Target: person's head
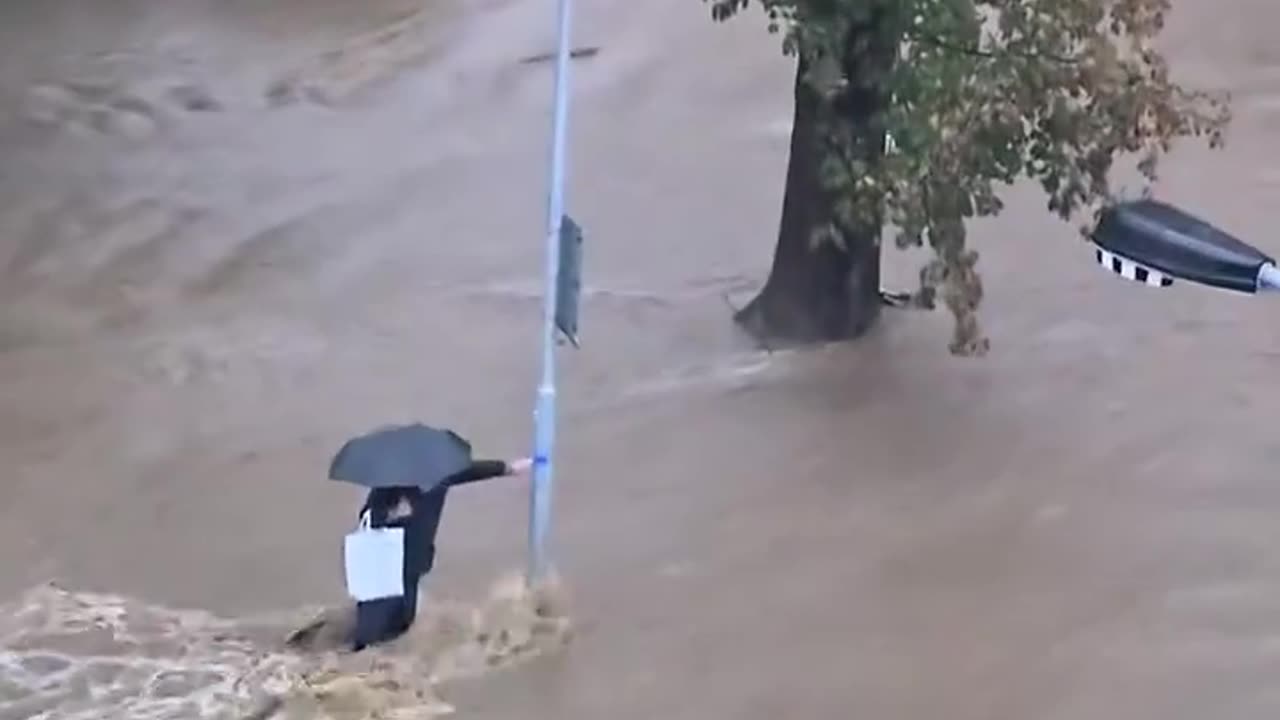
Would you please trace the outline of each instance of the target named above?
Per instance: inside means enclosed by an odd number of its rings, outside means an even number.
[[[385,511],[389,520],[393,520],[405,517],[413,513],[414,502],[421,494],[421,490],[415,487],[391,487],[376,489],[371,498],[370,505]]]
[[[413,490],[405,490],[397,495],[395,501],[390,505],[387,516],[389,520],[395,520],[407,517],[413,513],[414,509],[412,501],[417,492]]]

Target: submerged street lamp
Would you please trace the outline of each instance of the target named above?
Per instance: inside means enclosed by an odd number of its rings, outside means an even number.
[[[1177,280],[1191,282],[1237,292],[1280,291],[1280,269],[1273,258],[1222,230],[1171,205],[1150,199],[1144,199],[1116,204],[1105,209],[1091,237],[1096,247],[1096,258],[1099,263],[1121,277],[1155,287],[1167,287]]]

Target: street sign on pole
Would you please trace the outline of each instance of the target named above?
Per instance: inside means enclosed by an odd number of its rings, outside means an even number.
[[[544,579],[550,564],[547,544],[552,515],[556,416],[556,375],[555,352],[560,279],[566,168],[566,143],[569,97],[569,71],[572,0],[557,0],[558,42],[555,65],[554,102],[547,211],[544,306],[542,348],[542,370],[536,396],[532,484],[530,494],[527,582],[532,585]]]
[[[559,270],[556,294],[556,309],[555,318],[557,328],[575,348],[579,346],[579,309],[581,289],[583,243],[584,239],[582,230],[569,216],[563,216],[560,233]]]

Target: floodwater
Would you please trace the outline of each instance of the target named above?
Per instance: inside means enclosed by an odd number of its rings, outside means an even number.
[[[990,294],[984,314],[995,348],[983,361],[948,357],[946,317],[893,313],[874,337],[853,346],[770,355],[734,333],[727,316],[766,272],[785,164],[790,68],[756,19],[715,26],[695,0],[583,0],[576,43],[601,49],[576,63],[570,210],[588,232],[583,349],[564,352],[555,555],[572,597],[573,643],[526,665],[445,689],[461,716],[481,718],[893,718],[897,720],[1265,719],[1280,712],[1280,498],[1271,469],[1280,463],[1280,329],[1275,302],[1183,287],[1152,291],[1101,272],[1073,229],[1048,217],[1034,189],[1014,188],[1007,214],[975,229]],[[5,2],[0,14],[0,597],[42,623],[4,657],[57,684],[64,651],[32,641],[68,605],[82,624],[138,615],[111,609],[145,600],[160,641],[187,627],[196,659],[237,650],[208,646],[223,621],[162,610],[191,607],[238,619],[341,601],[336,539],[352,521],[359,493],[323,479],[330,453],[349,435],[381,423],[418,418],[451,423],[494,456],[526,451],[536,367],[550,66],[519,62],[551,48],[551,3],[520,0],[330,2],[226,0]],[[1280,56],[1269,30],[1280,18],[1271,0],[1178,0],[1167,45],[1186,80],[1234,91],[1237,120],[1225,152],[1182,147],[1157,192],[1278,253],[1269,218],[1280,181]],[[429,593],[465,602],[523,561],[526,492],[517,480],[454,493]],[[889,279],[908,283],[914,260],[894,255]],[[51,579],[72,590],[127,595],[131,601],[38,588]]]

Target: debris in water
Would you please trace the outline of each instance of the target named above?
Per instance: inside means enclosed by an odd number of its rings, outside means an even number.
[[[194,84],[184,84],[171,87],[168,93],[170,100],[188,112],[217,112],[224,109],[222,104],[204,87]]]
[[[593,57],[599,53],[600,49],[598,46],[588,46],[575,48],[570,51],[570,59],[580,59]],[[557,55],[553,52],[546,52],[538,54],[524,57],[518,61],[522,64],[534,64],[551,61]]]

